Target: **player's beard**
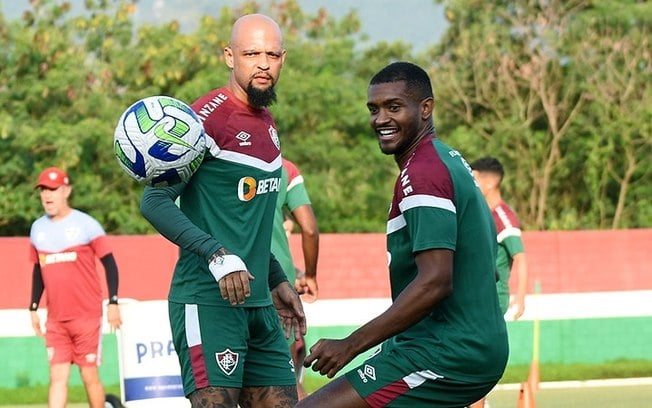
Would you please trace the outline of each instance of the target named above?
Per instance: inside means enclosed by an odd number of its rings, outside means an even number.
[[[276,100],[276,95],[275,90],[273,85],[265,89],[260,89],[256,88],[249,82],[247,89],[247,94],[248,100],[251,105],[255,107],[267,107],[272,105]]]

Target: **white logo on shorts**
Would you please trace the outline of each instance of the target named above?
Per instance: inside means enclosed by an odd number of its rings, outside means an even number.
[[[370,380],[375,381],[376,379],[375,368],[369,364],[365,364],[365,366],[361,369],[357,370],[358,374],[363,382],[366,383]]]
[[[228,347],[225,351],[215,354],[217,363],[219,367],[226,375],[230,376],[234,371],[237,366],[239,358],[239,354],[232,352]]]

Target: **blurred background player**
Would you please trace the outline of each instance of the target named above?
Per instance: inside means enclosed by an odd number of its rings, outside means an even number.
[[[376,345],[381,346],[359,366],[336,378],[298,403],[299,408],[464,407],[480,399],[490,391],[503,375],[508,356],[507,326],[499,307],[495,285],[495,260],[496,252],[495,229],[490,213],[468,167],[461,155],[436,137],[433,119],[434,99],[429,75],[418,66],[405,62],[396,62],[385,67],[371,79],[368,90],[369,123],[384,154],[392,155],[399,169],[387,222],[387,245],[392,303],[388,309],[343,339],[321,339],[311,348],[304,365],[331,378],[356,356]]]
[[[523,315],[525,308],[525,298],[527,286],[527,262],[521,235],[520,225],[516,214],[507,203],[503,201],[501,193],[501,183],[504,176],[504,168],[498,159],[491,157],[486,157],[474,161],[471,165],[475,177],[492,213],[496,227],[498,248],[497,259],[497,271],[499,276],[497,287],[501,309],[504,314],[511,306],[515,308],[513,317],[516,321]],[[517,291],[510,304],[510,296],[509,283],[510,277],[515,275],[517,279]]]
[[[294,282],[295,288],[303,300],[309,303],[313,302],[318,298],[317,267],[319,247],[319,233],[317,223],[303,178],[295,164],[283,158],[283,165],[281,183],[277,200],[272,239],[272,251],[288,277],[289,282]],[[297,380],[297,390],[299,399],[304,398],[306,394],[302,384],[304,371],[303,364],[306,352],[304,338],[296,340],[291,339],[290,350],[292,354]],[[288,238],[297,223],[300,229],[305,271],[295,267],[290,249]]]
[[[45,328],[45,339],[50,367],[50,381],[48,401],[49,408],[62,408],[66,406],[69,375],[72,363],[78,365],[91,408],[105,407],[105,392],[98,373],[98,367],[101,362],[102,304],[102,288],[94,257],[99,258],[105,270],[109,299],[107,310],[107,320],[112,330],[119,328],[121,323],[118,301],[118,269],[104,230],[96,220],[86,213],[70,207],[68,202],[72,189],[68,175],[59,168],[49,167],[41,173],[36,184],[45,213],[32,224],[30,234],[31,249],[30,260],[33,265],[32,293],[30,306],[32,327],[37,335],[42,336],[43,332],[37,311],[42,294],[47,291],[47,318]]]
[[[504,176],[504,168],[498,159],[491,157],[485,157],[474,161],[471,165],[475,177],[491,211],[496,226],[498,247],[497,258],[497,267],[498,279],[496,284],[501,310],[504,314],[512,307],[514,307],[513,319],[517,320],[523,315],[525,308],[525,299],[527,284],[527,263],[518,218],[514,211],[503,201],[501,193],[501,183]],[[517,292],[510,302],[509,280],[514,274],[517,278]],[[471,405],[471,408],[480,408],[488,406],[487,401],[483,399]]]

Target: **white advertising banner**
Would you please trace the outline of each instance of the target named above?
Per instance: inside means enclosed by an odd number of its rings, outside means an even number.
[[[190,407],[189,401],[184,396],[179,364],[173,344],[168,318],[167,301],[161,300],[154,301],[136,301],[121,303],[121,310],[122,324],[118,338],[122,400],[126,407]]]

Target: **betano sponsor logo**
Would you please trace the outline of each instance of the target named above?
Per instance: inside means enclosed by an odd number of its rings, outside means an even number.
[[[73,262],[77,260],[77,252],[60,252],[62,253],[44,254],[39,255],[40,261],[40,265],[47,265],[59,263],[69,262]]]
[[[279,192],[280,184],[281,179],[277,177],[258,180],[252,177],[247,176],[240,179],[238,186],[238,198],[242,201],[246,202],[252,200],[257,195],[266,194],[272,192]]]

